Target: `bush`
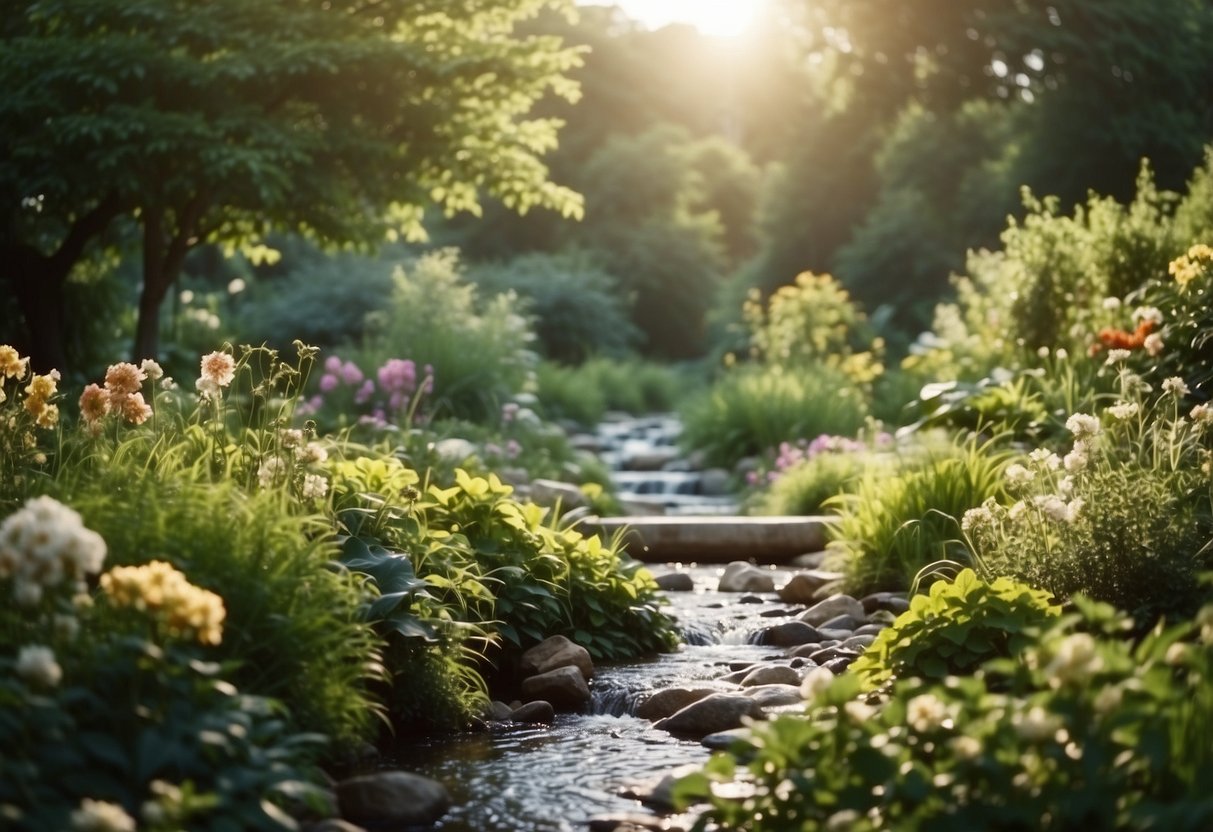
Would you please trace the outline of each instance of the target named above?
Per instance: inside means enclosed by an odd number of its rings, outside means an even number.
[[[595,357],[576,367],[564,367],[547,362],[540,365],[537,374],[539,406],[546,417],[571,419],[589,427],[599,422],[608,410],[640,415],[673,411],[689,386],[688,370],[638,359],[618,360]]]
[[[770,471],[753,471],[749,476],[750,482],[757,490],[745,501],[750,513],[761,515],[807,515],[820,514],[828,500],[853,488],[867,469],[884,464],[875,452],[892,442],[891,435],[880,433],[875,436],[871,447],[865,442],[824,434],[811,441],[803,440],[793,443],[782,443]]]
[[[785,368],[776,365],[768,367],[745,366],[726,372],[708,392],[691,400],[681,409],[684,422],[683,442],[687,447],[704,451],[709,463],[728,467],[744,457],[757,455],[777,447],[783,441],[822,434],[854,435],[864,424],[867,414],[867,404],[863,391],[841,371],[824,366]]]
[[[1060,607],[1050,605],[1050,594],[1006,578],[982,582],[971,569],[963,569],[951,581],[935,580],[927,594],[919,594],[912,597],[910,608],[885,629],[849,669],[862,680],[865,688],[876,688],[896,680],[914,677],[941,680],[947,676],[972,674],[980,665],[992,658],[1017,656],[1031,643],[1034,632],[1060,613]]]

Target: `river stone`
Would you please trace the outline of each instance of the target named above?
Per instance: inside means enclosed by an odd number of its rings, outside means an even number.
[[[347,821],[368,826],[432,825],[447,812],[451,804],[450,796],[442,784],[429,778],[402,771],[390,771],[355,777],[338,783],[336,789],[341,816]]]
[[[866,614],[862,604],[849,595],[838,594],[817,603],[798,616],[799,620],[815,626],[822,626],[828,621],[842,615],[849,615],[860,621],[866,620]]]
[[[593,676],[593,667],[590,655],[585,648],[560,635],[556,635],[547,639],[523,653],[520,662],[520,669],[523,674],[530,676],[547,673],[558,668],[572,666],[577,668],[586,681]]]
[[[759,633],[757,644],[785,647],[792,647],[811,642],[819,642],[824,638],[823,634],[813,627],[801,621],[790,621],[763,629]]]
[[[852,632],[864,624],[863,619],[858,619],[849,614],[843,614],[834,617],[823,623],[817,626],[824,631],[828,629],[841,630]]]
[[[788,652],[789,656],[802,661],[807,661],[811,664],[817,664],[811,658],[827,646],[822,643],[816,642],[812,642],[790,648]]]
[[[543,478],[534,478],[530,484],[530,497],[536,503],[546,506],[554,506],[559,504],[563,510],[578,508],[587,505],[586,495],[574,484]]]
[[[872,635],[877,636],[887,628],[888,624],[867,624],[854,630],[854,635]]]
[[[823,648],[813,654],[809,658],[821,665],[840,657],[844,657],[852,660],[859,657],[859,652],[850,648],[845,648],[840,645]]]
[[[841,647],[845,649],[852,649],[865,650],[875,641],[876,635],[865,634],[863,635],[855,635],[843,641]]]
[[[767,602],[762,596],[751,594],[744,594],[738,600],[738,604],[763,604]]]
[[[653,721],[667,717],[675,713],[690,704],[716,692],[710,688],[682,688],[676,687],[658,691],[648,697],[637,707],[635,715],[640,718]]]
[[[897,616],[909,609],[909,603],[904,593],[888,592],[878,592],[866,596],[861,599],[861,604],[869,614],[877,610],[885,610]]]
[[[519,706],[511,711],[509,721],[516,723],[551,725],[555,719],[555,710],[550,702],[543,700],[536,700]]]
[[[827,585],[842,578],[842,573],[814,569],[795,573],[785,585],[778,590],[779,599],[786,603],[806,604],[811,603],[815,600],[819,591]]]
[[[799,685],[801,681],[800,674],[795,670],[785,665],[767,665],[755,669],[748,673],[739,683],[743,688],[767,685],[783,684],[790,685]]]
[[[677,736],[692,738],[701,738],[709,734],[743,726],[744,717],[760,719],[764,716],[761,706],[753,700],[741,694],[715,693],[690,704],[672,715],[655,723],[655,727]]]
[[[466,439],[458,437],[449,437],[435,442],[432,447],[433,451],[440,459],[457,464],[462,464],[477,454],[477,448],[473,443]]]
[[[725,750],[729,748],[738,740],[747,738],[752,734],[747,726],[714,733],[706,736],[700,740],[701,745],[712,750]]]
[[[800,688],[800,678],[796,677],[798,681],[794,684],[786,684],[780,683],[759,685],[747,688],[745,695],[751,698],[764,708],[801,704],[804,700]]]
[[[761,569],[745,561],[734,561],[727,565],[719,581],[718,592],[774,592],[774,580],[772,574],[767,570]]]
[[[832,640],[840,643],[853,635],[852,630],[838,629],[829,629],[823,628],[819,630],[823,640]]]
[[[678,825],[671,825],[667,819],[650,815],[626,814],[595,817],[589,819],[587,829],[591,832],[685,832],[685,827]]]
[[[839,656],[823,663],[822,666],[829,670],[837,675],[843,673],[855,659],[855,657],[849,656]]]
[[[512,718],[513,710],[507,703],[497,700],[493,700],[488,707],[485,717],[492,721],[506,721]]]
[[[521,692],[526,701],[545,700],[558,710],[579,710],[589,703],[591,698],[590,690],[582,673],[577,667],[566,666],[526,678],[521,683]]]
[[[659,588],[666,591],[679,592],[686,592],[694,590],[694,582],[691,574],[680,572],[672,572],[655,576],[655,582]]]

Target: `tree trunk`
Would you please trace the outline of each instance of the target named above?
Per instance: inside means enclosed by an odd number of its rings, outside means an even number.
[[[179,277],[186,254],[198,242],[197,227],[205,199],[201,194],[185,206],[177,217],[176,229],[170,230],[167,212],[146,207],[143,212],[143,286],[140,297],[133,353],[133,361],[138,362],[146,358],[159,360],[160,323],[159,319],[160,309],[169,290]]]

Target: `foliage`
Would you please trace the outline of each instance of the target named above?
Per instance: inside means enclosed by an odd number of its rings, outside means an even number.
[[[374,316],[364,355],[372,363],[380,363],[391,357],[406,357],[419,366],[430,366],[434,372],[433,406],[435,414],[483,420],[497,415],[501,405],[522,390],[537,360],[532,348],[534,335],[526,319],[519,313],[515,296],[507,294],[481,299],[474,286],[465,280],[455,251],[447,249],[424,255],[409,267],[396,269],[395,288],[388,305]]]
[[[823,669],[804,684],[811,703],[805,715],[784,715],[754,726],[729,752],[717,754],[702,771],[683,778],[674,788],[679,807],[703,800],[710,806],[692,828],[746,829],[755,832],[782,830],[873,829],[991,830],[1104,828],[1200,830],[1213,821],[1209,745],[1203,738],[1213,720],[1213,695],[1205,681],[1213,668],[1208,607],[1197,625],[1185,623],[1133,643],[1115,634],[1112,611],[1083,603],[1083,616],[1063,616],[1016,661],[997,660],[972,677],[933,682],[911,677],[895,683],[886,702],[874,706],[859,696],[860,679],[849,673],[835,679]]]
[[[764,515],[806,515],[821,514],[826,501],[852,488],[868,468],[882,466],[881,458],[877,454],[892,442],[892,437],[884,433],[877,433],[866,442],[822,434],[812,441],[801,440],[795,443],[781,443],[771,470],[752,471],[746,478],[756,490],[746,501],[749,513]]]
[[[790,439],[826,433],[852,435],[862,426],[867,415],[867,403],[863,390],[840,370],[821,365],[786,368],[779,365],[765,366],[743,365],[725,372],[710,390],[687,401],[680,409],[684,422],[683,441],[686,446],[705,452],[709,464],[730,466],[743,457],[758,455]]]
[[[828,562],[843,572],[846,589],[856,596],[879,590],[905,590],[923,567],[954,555],[959,535],[958,518],[966,511],[1003,492],[1002,473],[1008,454],[998,450],[994,439],[981,444],[970,438],[961,445],[924,453],[905,452],[895,474],[879,470],[866,472],[853,490],[827,501],[826,506],[840,515],[832,530]]]
[[[1060,608],[1051,604],[1048,593],[1003,577],[983,582],[972,569],[963,569],[951,580],[936,580],[926,594],[917,594],[911,599],[910,608],[885,629],[849,669],[862,679],[865,688],[875,688],[909,676],[938,680],[950,676],[971,674],[982,664],[994,657],[1012,658],[1031,644],[1033,633],[1060,613]]]
[[[673,411],[690,385],[689,372],[683,369],[637,359],[620,361],[600,357],[591,359],[576,367],[563,367],[546,362],[537,369],[537,389],[538,407],[547,418],[567,418],[587,427],[599,423],[608,410],[640,415]]]
[[[1167,381],[1156,404],[1142,398],[1140,378],[1120,364],[1121,399],[1104,411],[1105,427],[1099,415],[1075,414],[1067,422],[1075,441],[1063,458],[1045,449],[1036,449],[1028,458],[1007,468],[1007,493],[1016,500],[1010,507],[993,500],[967,513],[961,524],[984,573],[1014,575],[1063,599],[1078,592],[1117,606],[1146,626],[1161,614],[1190,613],[1201,597],[1196,575],[1206,568],[1208,543],[1213,536],[1213,523],[1210,519],[1208,476],[1203,469],[1209,457],[1207,434],[1211,420],[1206,406],[1198,405],[1185,420],[1180,417],[1181,380]]]
[[[1157,342],[1148,351],[1157,357],[1155,377],[1178,376],[1184,378],[1202,400],[1213,396],[1213,351],[1213,315],[1210,311],[1210,284],[1213,279],[1213,249],[1203,242],[1197,242],[1168,265],[1169,278],[1152,277],[1132,297],[1161,312],[1162,326]],[[1208,239],[1213,240],[1212,227]]]

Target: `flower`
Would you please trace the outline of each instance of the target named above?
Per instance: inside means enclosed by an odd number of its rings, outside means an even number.
[[[298,429],[285,429],[280,432],[280,442],[282,447],[286,449],[298,448],[303,444],[303,432]]]
[[[86,386],[80,398],[79,403],[81,414],[87,425],[92,427],[109,413],[110,409],[109,393],[94,383]]]
[[[1103,299],[1102,304],[1103,309],[1110,311],[1114,311],[1120,308],[1122,304],[1121,300],[1116,297],[1107,297]]]
[[[1075,498],[1067,504],[1064,518],[1065,522],[1072,524],[1080,517],[1085,506],[1085,501],[1081,498]]]
[[[233,381],[235,370],[235,362],[232,356],[225,352],[217,351],[204,355],[201,361],[201,378],[219,387],[226,387]]]
[[[363,381],[364,375],[359,367],[351,361],[347,361],[341,368],[341,376],[345,383],[350,386],[354,386],[358,385]]]
[[[1143,343],[1143,347],[1151,357],[1156,357],[1163,351],[1164,343],[1162,336],[1157,333],[1152,333],[1146,337]]]
[[[1061,726],[1060,719],[1044,710],[1041,706],[1034,706],[1026,713],[1021,712],[1014,714],[1013,723],[1020,737],[1034,743],[1043,741],[1054,737]]]
[[[801,696],[806,700],[811,702],[819,698],[831,685],[835,677],[834,673],[827,668],[818,666],[811,671],[803,678],[800,688]]]
[[[136,425],[143,424],[152,414],[152,408],[145,401],[140,391],[122,397],[121,410],[123,418],[130,423]]]
[[[122,362],[109,366],[106,373],[104,383],[107,390],[112,394],[131,394],[139,391],[147,375],[145,371],[131,363]]]
[[[1164,394],[1169,393],[1173,394],[1178,398],[1188,395],[1190,391],[1187,385],[1181,377],[1174,376],[1168,378],[1163,381],[1161,386]]]
[[[159,380],[164,376],[164,372],[161,366],[154,359],[144,359],[140,365],[140,370],[149,378],[153,380]]]
[[[919,733],[928,733],[946,725],[948,718],[948,712],[944,703],[932,694],[922,694],[909,699],[906,708],[906,721],[912,729]]]
[[[195,640],[203,645],[218,645],[222,639],[222,625],[226,612],[221,597],[214,593],[191,584],[182,573],[166,562],[157,560],[141,566],[117,567],[102,575],[100,581],[102,591],[114,605],[146,612],[161,625],[170,636]]]
[[[961,526],[964,533],[968,535],[991,528],[997,523],[993,508],[995,504],[994,498],[988,498],[981,506],[967,510],[962,517]]]
[[[1213,410],[1208,403],[1202,403],[1193,407],[1189,415],[1193,422],[1198,428],[1202,428],[1206,427],[1213,422]]]
[[[1053,471],[1058,469],[1061,464],[1061,459],[1053,452],[1043,448],[1039,448],[1032,451],[1029,455],[1030,460],[1048,470]]]
[[[1088,683],[1092,675],[1103,667],[1103,662],[1097,651],[1094,638],[1089,633],[1075,633],[1064,638],[1058,645],[1052,661],[1045,667],[1045,672],[1049,679],[1049,684],[1054,687],[1069,685],[1080,687]]]
[[[1051,520],[1058,522],[1062,522],[1066,520],[1067,514],[1067,505],[1063,500],[1055,495],[1039,495],[1034,498],[1034,505],[1047,517]]]
[[[1063,458],[1063,465],[1066,471],[1070,473],[1076,473],[1082,471],[1087,467],[1089,460],[1085,443],[1081,442],[1075,442],[1073,449]]]
[[[339,384],[339,378],[335,375],[326,373],[321,378],[319,384],[320,391],[327,393],[331,392],[337,388]]]
[[[1204,244],[1196,244],[1189,248],[1186,254],[1170,262],[1168,270],[1179,286],[1181,291],[1186,291],[1187,286],[1190,282],[1204,274],[1205,267],[1200,260],[1213,261],[1213,249]]]
[[[1143,306],[1135,308],[1132,314],[1132,319],[1139,325],[1147,322],[1155,326],[1163,322],[1163,314],[1158,308],[1150,306]]]
[[[1006,481],[1012,485],[1025,485],[1031,482],[1036,476],[1034,471],[1020,464],[1016,463],[1009,466],[1005,472]]]
[[[23,679],[32,684],[43,687],[55,687],[62,678],[62,670],[56,660],[54,652],[51,648],[39,645],[28,645],[21,648],[18,655],[14,671]]]
[[[1088,414],[1077,413],[1072,415],[1067,419],[1066,426],[1079,442],[1095,436],[1100,432],[1100,424],[1097,418]]]
[[[259,468],[257,473],[258,483],[260,487],[264,489],[270,487],[278,477],[278,476],[286,471],[287,466],[285,461],[279,457],[270,457],[263,462]]]
[[[953,738],[949,743],[953,752],[959,759],[968,761],[976,759],[982,754],[982,747],[980,741],[973,737],[968,735],[961,735]]]
[[[1130,419],[1138,413],[1140,408],[1138,404],[1134,402],[1128,402],[1120,401],[1108,408],[1108,412],[1117,419],[1122,421]]]
[[[99,534],[84,527],[79,514],[50,497],[33,497],[0,524],[0,578],[13,578],[13,597],[20,606],[33,606],[41,600],[43,589],[69,582],[73,583],[100,570],[106,554],[106,546]]]
[[[23,378],[28,370],[29,358],[20,356],[17,350],[9,345],[0,345],[0,374],[5,378],[15,378],[19,380]]]
[[[77,832],[136,832],[136,822],[120,805],[84,797],[78,810],[72,812],[71,817],[72,831]]]
[[[323,476],[316,474],[305,474],[301,488],[301,494],[304,499],[321,499],[328,493],[328,481]]]
[[[1132,354],[1130,350],[1121,348],[1109,349],[1105,363],[1108,365],[1113,365],[1129,359]]]
[[[298,452],[298,461],[303,464],[323,463],[328,457],[327,452],[324,447],[317,443],[309,443]]]

